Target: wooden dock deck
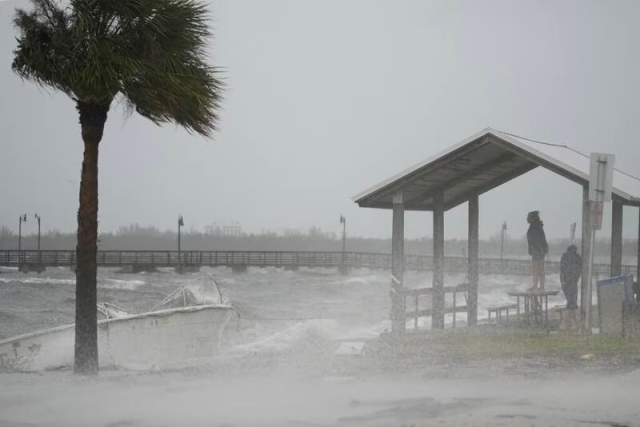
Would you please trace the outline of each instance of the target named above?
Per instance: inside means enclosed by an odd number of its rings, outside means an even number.
[[[148,251],[97,251],[97,262],[99,267],[133,267],[134,272],[148,268],[169,267],[185,267],[190,268],[223,266],[241,270],[251,267],[272,267],[296,270],[302,267],[311,268],[327,268],[350,269],[365,268],[387,270],[391,270],[391,254],[358,252],[324,251],[173,251]],[[74,267],[76,263],[76,252],[72,250],[0,250],[0,266],[11,267],[33,266],[48,267]],[[530,260],[479,258],[479,274],[499,274],[526,275],[530,274],[531,265]],[[433,257],[425,255],[404,255],[404,265],[406,270],[431,271],[433,267]],[[466,257],[445,257],[445,271],[466,273],[468,268]],[[595,264],[594,274],[607,275],[610,268],[608,264]],[[560,262],[547,261],[546,266],[547,273],[558,273]],[[622,265],[622,274],[634,274],[636,270],[635,265]]]

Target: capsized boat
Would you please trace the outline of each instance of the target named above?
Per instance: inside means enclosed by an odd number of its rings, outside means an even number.
[[[163,369],[185,366],[211,358],[218,353],[222,334],[235,311],[230,303],[224,299],[218,285],[212,276],[207,276],[185,284],[177,289],[149,311],[141,314],[132,314],[121,308],[109,303],[98,303],[98,353],[100,368],[111,367],[138,370]],[[69,368],[73,366],[75,331],[75,323],[25,334],[0,341],[0,371],[34,371]],[[215,292],[217,302],[205,301],[204,295],[207,290]],[[203,298],[198,299],[192,289],[200,289]]]

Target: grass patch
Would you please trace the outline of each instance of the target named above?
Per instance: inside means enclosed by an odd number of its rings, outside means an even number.
[[[571,334],[553,334],[543,331],[526,331],[518,329],[506,329],[490,327],[478,327],[451,331],[430,331],[430,333],[391,339],[384,346],[388,350],[408,356],[431,357],[439,359],[475,359],[543,356],[560,357],[564,356],[579,357],[585,354],[619,356],[640,355],[640,338],[623,338],[619,336],[599,335],[586,336]]]
[[[446,337],[441,337],[436,344],[444,354],[454,357],[489,357],[493,358],[508,357],[581,355],[587,354],[602,355],[611,355],[640,354],[640,340],[601,335],[583,336],[573,335],[514,332],[502,334],[488,334],[476,337],[452,334]]]

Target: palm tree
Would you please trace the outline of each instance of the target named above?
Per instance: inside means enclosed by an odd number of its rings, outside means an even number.
[[[217,78],[217,70],[206,63],[206,44],[210,36],[206,6],[195,0],[68,0],[64,6],[57,0],[31,0],[32,11],[16,10],[14,23],[19,31],[12,68],[21,77],[44,87],[51,87],[64,93],[74,101],[78,112],[84,149],[79,198],[77,242],[75,358],[74,371],[81,374],[98,374],[96,294],[97,275],[98,153],[108,112],[115,101],[122,101],[129,113],[136,112],[157,124],[172,122],[203,136],[210,136],[216,128],[221,92],[221,82]]]

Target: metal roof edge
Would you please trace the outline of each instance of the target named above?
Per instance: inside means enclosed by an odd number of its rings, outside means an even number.
[[[524,144],[517,140],[513,137],[506,133],[492,128],[488,128],[488,132],[493,136],[511,144],[528,153],[538,157],[583,179],[588,182],[590,178],[588,174],[583,173],[583,172],[572,167],[563,162]],[[632,201],[633,197],[629,194],[614,186],[611,190],[626,201]],[[582,152],[562,144],[565,149],[573,151],[589,159],[590,157]],[[625,172],[615,168],[618,172],[623,173]]]
[[[488,127],[476,133],[471,136],[464,139],[458,143],[421,162],[416,164],[385,180],[373,186],[368,189],[357,194],[350,199],[354,202],[358,203],[367,197],[372,195],[383,188],[397,180],[402,178],[422,168],[468,144],[477,140],[488,134],[492,131],[497,132],[489,127]]]
[[[408,168],[351,197],[352,201],[359,204],[391,184],[423,168],[481,138],[487,136],[493,137],[504,143],[512,146],[531,156],[536,157],[548,165],[539,164],[539,166],[547,168],[549,164],[559,169],[564,170],[567,174],[575,176],[579,180],[589,182],[589,174],[575,168],[520,141],[515,138],[521,138],[527,140],[528,138],[510,134],[490,127],[488,127],[470,136],[431,157]],[[627,202],[635,204],[640,203],[640,198],[632,195],[614,186],[612,189],[613,193]],[[588,159],[589,156],[571,147],[561,144],[554,144],[583,156]],[[637,179],[617,168],[615,168],[618,172]],[[559,172],[551,170],[558,174]]]

